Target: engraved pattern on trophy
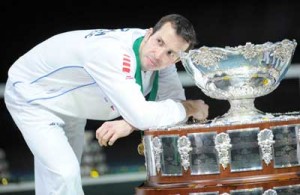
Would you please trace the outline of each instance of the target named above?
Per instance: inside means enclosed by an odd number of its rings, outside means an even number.
[[[230,162],[230,148],[233,146],[229,143],[231,142],[230,136],[226,133],[221,133],[217,135],[215,139],[215,147],[218,153],[219,161],[223,168],[226,169],[226,168]]]
[[[177,144],[179,155],[180,153],[181,164],[185,171],[187,171],[190,165],[189,155],[191,150],[192,150],[191,145],[191,143],[187,136],[183,136],[178,139]]]
[[[272,130],[268,129],[263,129],[265,130],[260,131],[258,135],[258,144],[260,147],[260,149],[262,154],[262,158],[268,166],[273,158],[273,144],[276,142],[273,140],[274,134],[273,136]]]
[[[156,138],[153,138],[152,142],[154,154],[155,164],[155,166],[158,173],[161,169],[161,160],[160,155],[162,152],[162,146],[161,141],[158,137],[154,137]]]
[[[277,195],[277,192],[275,190],[271,189],[267,190],[261,195]]]

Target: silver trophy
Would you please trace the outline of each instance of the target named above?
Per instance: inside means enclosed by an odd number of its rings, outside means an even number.
[[[255,108],[254,101],[256,97],[267,95],[277,88],[281,81],[284,77],[290,65],[297,43],[295,40],[290,40],[286,39],[279,42],[267,42],[263,44],[253,44],[249,42],[242,46],[221,48],[219,47],[208,47],[204,46],[197,49],[190,50],[188,53],[184,52],[180,52],[180,58],[185,69],[192,78],[197,86],[208,96],[215,99],[228,100],[230,104],[230,110],[222,116],[214,118],[214,122],[219,122],[227,124],[250,122],[261,120],[265,120],[274,117],[269,113],[265,113]]]

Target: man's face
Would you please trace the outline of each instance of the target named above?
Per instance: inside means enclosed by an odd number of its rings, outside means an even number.
[[[145,36],[140,48],[140,58],[142,66],[142,70],[146,71],[149,70],[159,70],[178,62],[179,58],[179,52],[184,51],[188,48],[189,44],[181,37],[176,34],[175,29],[171,25],[171,23],[167,23],[162,26],[163,27],[154,33],[156,34],[152,34],[153,28],[149,29]]]

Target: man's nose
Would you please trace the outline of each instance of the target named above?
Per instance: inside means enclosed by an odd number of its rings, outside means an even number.
[[[156,53],[156,58],[158,59],[162,59],[164,57],[165,53],[166,53],[164,49],[161,48],[157,50]]]

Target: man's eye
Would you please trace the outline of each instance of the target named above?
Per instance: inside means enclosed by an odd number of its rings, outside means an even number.
[[[168,53],[169,58],[173,61],[179,60],[178,59],[179,57],[177,53],[170,51]]]
[[[169,51],[168,54],[170,57],[174,57],[175,56],[174,52]]]
[[[162,40],[158,39],[157,38],[157,42],[160,46],[161,45],[163,44]]]

